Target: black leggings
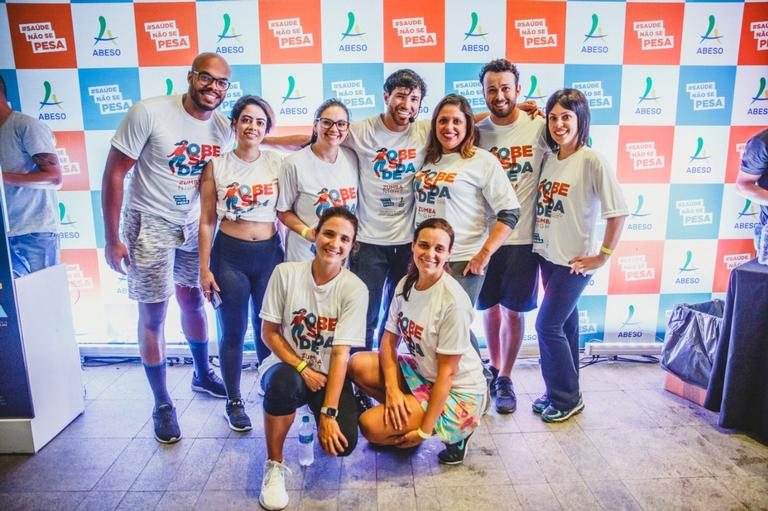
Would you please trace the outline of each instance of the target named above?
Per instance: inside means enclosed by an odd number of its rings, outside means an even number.
[[[293,366],[281,362],[269,368],[261,379],[261,386],[265,392],[263,406],[266,413],[273,416],[282,416],[291,415],[300,407],[307,404],[314,415],[316,424],[319,424],[320,412],[325,396],[325,387],[317,392],[310,391],[300,375]],[[339,398],[337,421],[339,425],[341,432],[347,440],[349,446],[338,456],[347,456],[355,449],[358,439],[358,429],[359,415],[350,379],[346,378]]]

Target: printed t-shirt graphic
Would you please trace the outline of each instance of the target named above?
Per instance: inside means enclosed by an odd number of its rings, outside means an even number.
[[[549,261],[567,267],[569,261],[577,256],[594,255],[599,251],[594,231],[598,213],[605,219],[629,214],[621,189],[605,158],[585,146],[564,160],[558,160],[556,154],[549,153],[544,160],[536,197],[536,216],[533,239],[533,250]]]
[[[244,220],[262,222],[274,222],[276,218],[276,210],[278,191],[278,179],[281,161],[279,154],[271,151],[262,151],[259,158],[253,162],[246,162],[241,159],[233,151],[212,159],[213,171],[217,194],[217,215],[219,219],[236,220],[240,218]]]
[[[498,158],[513,187],[520,206],[520,215],[517,225],[503,245],[518,245],[531,244],[534,218],[534,199],[541,169],[542,155],[548,151],[545,138],[546,121],[539,117],[532,119],[522,111],[516,121],[509,125],[495,125],[489,117],[476,124],[479,134],[479,145]]]
[[[415,121],[405,132],[393,132],[386,127],[380,116],[373,116],[363,121],[351,124],[349,135],[343,144],[354,150],[358,157],[360,189],[357,214],[360,221],[359,241],[384,246],[408,243],[412,240],[413,228],[413,211],[414,201],[412,187],[413,176],[423,163],[430,127],[429,120]]]
[[[133,106],[121,123],[111,142],[114,147],[137,162],[129,186],[127,207],[146,213],[160,216],[175,224],[182,225],[195,221],[199,215],[198,186],[202,171],[209,159],[222,154],[230,149],[235,139],[228,118],[216,111],[209,120],[200,120],[193,117],[184,110],[181,95],[150,98],[142,101]]]
[[[308,227],[316,227],[319,218],[326,209],[335,206],[344,206],[354,213],[358,206],[358,182],[357,159],[354,153],[349,149],[341,148],[335,163],[329,163],[319,159],[308,146],[285,158],[282,165],[279,186],[280,191],[277,207],[278,211],[293,211]],[[286,241],[286,261],[305,261],[313,258],[312,244],[290,229]]]
[[[334,345],[347,345],[353,347],[365,347],[365,334],[368,290],[360,279],[345,268],[331,281],[321,286],[317,285],[312,276],[311,261],[282,263],[276,267],[269,281],[259,318],[282,325],[281,333],[295,353],[317,371],[325,374],[329,372],[331,351]],[[261,375],[269,368],[281,361],[273,352],[262,364]]]
[[[444,218],[451,224],[455,233],[454,252],[450,261],[468,261],[480,250],[488,234],[489,218],[501,210],[516,209],[520,207],[512,187],[497,158],[485,150],[478,148],[471,158],[463,159],[459,153],[444,154],[437,164],[425,163],[414,179],[413,184],[416,200],[415,226],[429,218]]]
[[[473,308],[468,296],[457,281],[445,272],[439,280],[428,289],[421,292],[412,286],[408,301],[401,295],[405,278],[398,283],[390,308],[385,329],[402,337],[409,351],[415,360],[420,374],[429,381],[435,382],[438,372],[437,354],[450,355],[462,355],[457,372],[454,377],[451,390],[476,394],[485,392],[486,385],[479,356],[470,343],[470,327],[473,317]]]

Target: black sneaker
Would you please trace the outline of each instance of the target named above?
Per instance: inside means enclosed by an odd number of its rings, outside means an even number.
[[[469,438],[474,434],[470,432],[470,435],[458,442],[451,444],[446,444],[446,449],[438,453],[439,463],[447,465],[452,465],[461,464],[465,457]]]
[[[358,387],[354,394],[356,404],[359,414],[361,414],[370,409],[374,407],[373,401],[363,390]]]
[[[490,393],[491,397],[495,397],[497,392],[496,383],[498,379],[499,369],[498,369],[491,365],[487,366],[491,373],[493,377],[490,381],[489,386]]]
[[[537,414],[542,414],[543,411],[550,405],[550,401],[548,396],[549,395],[545,394],[533,401],[532,407],[532,411]]]
[[[252,429],[252,423],[245,411],[244,403],[240,398],[235,400],[228,400],[225,407],[225,418],[227,419],[230,429],[237,432],[244,432]]]
[[[193,374],[191,388],[193,391],[200,392],[205,392],[214,397],[225,399],[227,396],[224,384],[220,377],[216,375],[213,369],[209,369],[206,375],[199,377],[195,371]]]
[[[516,397],[511,379],[509,377],[501,376],[497,378],[495,389],[496,387],[495,407],[496,411],[501,414],[510,414],[516,411],[517,403]]]
[[[153,412],[152,416],[153,420],[155,437],[158,442],[165,444],[171,444],[177,442],[181,439],[181,434],[176,415],[176,410],[174,406],[166,403],[161,405]]]

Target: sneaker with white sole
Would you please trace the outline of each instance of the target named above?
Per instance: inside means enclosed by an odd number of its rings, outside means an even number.
[[[227,419],[230,429],[237,432],[245,432],[252,429],[252,424],[250,418],[245,411],[244,403],[242,399],[237,399],[233,400],[228,400],[225,406],[225,418]]]
[[[265,463],[264,472],[259,499],[259,503],[263,508],[271,511],[276,510],[281,510],[288,506],[289,501],[289,497],[286,490],[285,479],[286,475],[291,473],[290,469],[283,463],[268,459]]]
[[[558,410],[552,403],[541,413],[542,421],[550,423],[562,422],[583,411],[585,405],[580,395],[580,397],[576,405],[570,409],[566,410]]]
[[[467,437],[458,442],[451,444],[445,444],[446,448],[438,454],[438,459],[439,463],[447,465],[454,465],[463,463],[465,458],[469,439],[473,433],[470,433]]]
[[[171,444],[177,442],[181,439],[181,433],[176,414],[176,409],[172,404],[164,403],[154,410],[152,414],[155,439],[159,442],[165,444]]]
[[[204,392],[214,397],[225,399],[227,398],[226,390],[223,382],[219,376],[215,374],[214,369],[209,369],[207,373],[202,376],[198,376],[197,372],[193,372],[191,387],[192,390],[196,392]]]

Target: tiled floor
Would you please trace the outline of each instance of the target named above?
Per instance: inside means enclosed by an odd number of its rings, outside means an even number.
[[[663,371],[656,365],[606,363],[583,368],[581,379],[586,407],[584,413],[562,425],[547,425],[530,412],[530,404],[543,390],[538,364],[524,360],[513,373],[520,409],[511,416],[488,415],[471,441],[465,465],[451,468],[436,464],[436,454],[442,446],[434,438],[413,453],[372,449],[363,439],[351,457],[337,460],[317,451],[315,464],[304,471],[296,464],[296,436],[287,439],[287,460],[294,473],[289,482],[291,509],[388,510],[491,510],[522,509],[691,510],[768,509],[768,448],[743,435],[717,429],[715,415],[662,390]],[[149,391],[139,364],[85,369],[88,403],[85,413],[36,456],[0,456],[0,509],[142,510],[147,509],[260,509],[257,501],[265,455],[260,400],[255,391],[255,372],[246,370],[242,380],[255,430],[245,435],[230,432],[223,418],[223,401],[190,392],[191,367],[169,367],[168,374],[184,437],[177,445],[161,446],[152,438]]]

